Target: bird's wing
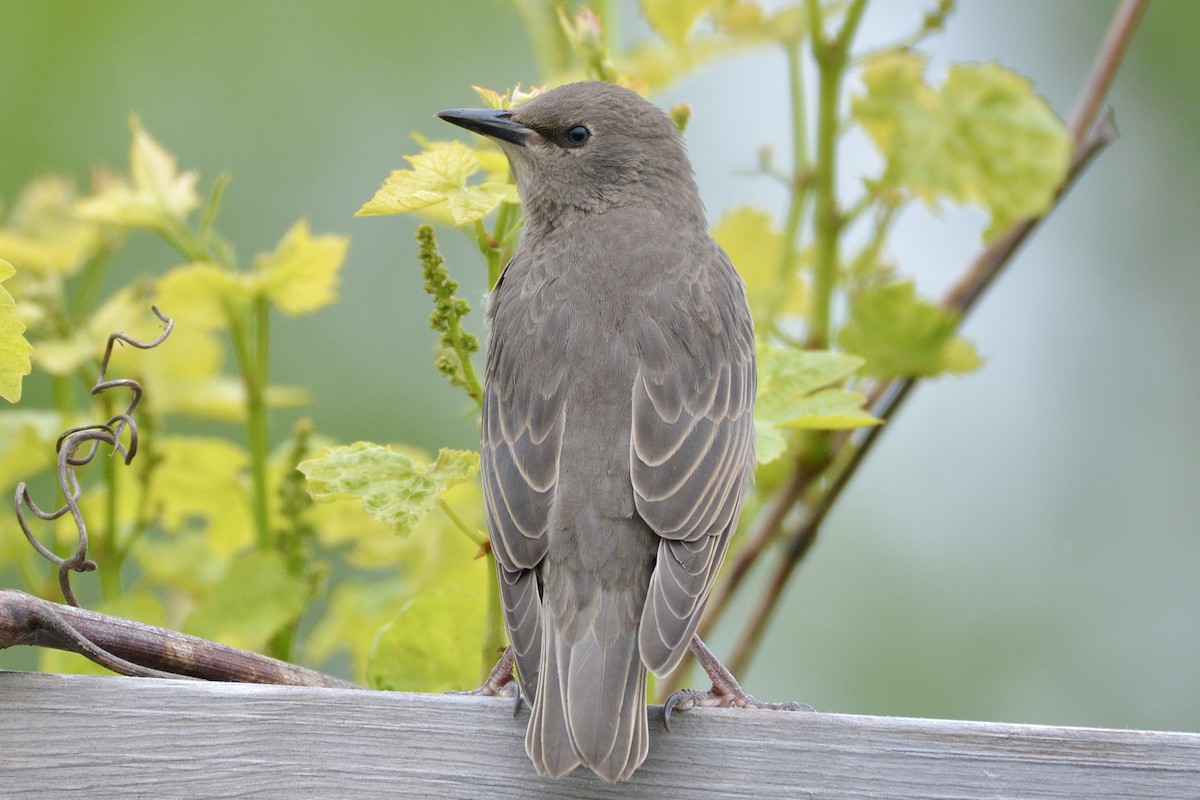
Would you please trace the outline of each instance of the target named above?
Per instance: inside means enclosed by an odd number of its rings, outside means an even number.
[[[558,344],[550,337],[538,335],[542,331],[565,330],[565,305],[551,301],[552,292],[526,293],[524,281],[503,280],[494,288],[489,313],[493,323],[486,373],[481,436],[481,471],[491,542],[499,567],[501,600],[524,691],[534,695],[540,648],[540,593],[535,568],[546,553],[549,515],[557,484],[565,415],[564,363],[557,353],[549,352]],[[514,365],[540,364],[539,370],[515,369]]]
[[[661,536],[657,561],[641,620],[639,647],[647,668],[661,675],[673,668],[687,647],[737,521],[744,490],[755,461],[753,406],[756,384],[753,331],[742,284],[725,254],[717,249],[712,263],[692,272],[689,281],[666,281],[647,298],[648,306],[639,323],[639,368],[632,395],[631,475],[637,512]]]

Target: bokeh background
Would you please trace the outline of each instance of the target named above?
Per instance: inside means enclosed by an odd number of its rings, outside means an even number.
[[[1200,2],[1154,0],[1110,97],[1123,137],[1100,158],[974,313],[964,329],[988,360],[982,372],[921,385],[846,493],[796,578],[745,684],[763,699],[801,699],[827,711],[1200,731],[1200,201],[1200,48]],[[208,186],[222,169],[233,174],[219,225],[245,259],[272,247],[293,220],[306,216],[314,229],[352,237],[340,304],[309,318],[274,321],[274,382],[311,386],[317,427],[340,440],[404,441],[429,448],[472,445],[476,434],[460,396],[435,374],[410,218],[351,216],[413,146],[406,135],[456,136],[431,116],[440,108],[475,104],[470,87],[537,83],[536,64],[520,19],[502,0],[319,3],[0,0],[0,197],[9,202],[29,179],[46,172],[67,173],[85,185],[92,164],[126,165],[130,112]],[[782,211],[782,191],[747,174],[764,143],[787,152],[783,55],[765,51],[714,63],[654,98],[664,105],[687,99],[695,109],[688,140],[711,218],[743,201]],[[934,74],[952,60],[997,60],[1031,77],[1058,113],[1067,116],[1115,2],[1092,0],[971,0],[927,46]],[[935,297],[978,246],[982,217],[968,209],[908,214],[890,251]],[[860,43],[879,43],[912,26],[932,0],[875,0],[866,16]],[[176,263],[166,247],[142,235],[114,267],[113,285]],[[482,298],[483,276],[470,242],[446,237],[443,250],[467,297]],[[868,145],[849,142],[844,189],[874,157]],[[619,4],[625,38],[642,32],[633,4]],[[2,513],[0,536],[20,535]],[[728,628],[713,638],[718,652],[732,638]],[[292,419],[280,414],[275,433],[283,435]],[[21,657],[0,653],[0,668]]]

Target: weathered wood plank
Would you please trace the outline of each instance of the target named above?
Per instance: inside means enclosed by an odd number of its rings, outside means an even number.
[[[631,783],[609,786],[582,770],[558,781],[535,776],[522,750],[527,710],[514,719],[510,700],[309,688],[0,672],[0,798],[264,798],[268,797],[373,798],[552,797],[595,798],[1200,798],[1200,735],[762,711],[696,710],[675,716],[671,733],[662,731],[660,708],[652,708],[650,757]]]

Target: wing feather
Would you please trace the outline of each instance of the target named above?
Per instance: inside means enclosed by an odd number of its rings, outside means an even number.
[[[565,423],[565,364],[560,351],[562,344],[539,332],[555,329],[556,316],[566,313],[564,304],[552,302],[546,284],[527,280],[526,265],[513,261],[494,290],[488,312],[493,324],[485,379],[481,439],[481,472],[490,538],[497,561],[502,606],[524,691],[534,697],[542,653],[541,588],[536,569],[547,552],[549,517],[556,493]],[[533,359],[542,367],[537,370],[515,368]]]
[[[638,649],[646,666],[660,676],[674,667],[686,650],[732,534],[755,459],[753,419],[755,376],[753,331],[742,284],[725,255],[718,249],[712,262],[693,272],[691,281],[667,282],[650,298],[639,333],[639,370],[632,393],[631,475],[637,512],[660,537],[658,556],[641,620]]]

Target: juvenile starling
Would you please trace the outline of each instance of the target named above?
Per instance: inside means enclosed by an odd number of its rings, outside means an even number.
[[[627,780],[647,756],[646,670],[663,676],[677,665],[688,647],[736,523],[756,455],[752,415],[756,381],[753,331],[743,283],[723,250],[711,238],[681,135],[665,113],[630,90],[603,83],[587,82],[558,87],[512,110],[450,110],[438,116],[496,141],[508,156],[527,217],[520,246],[492,292],[481,445],[483,481],[491,541],[498,564],[503,609],[522,690],[533,706],[525,747],[538,773],[561,776],[583,763],[606,781]]]

